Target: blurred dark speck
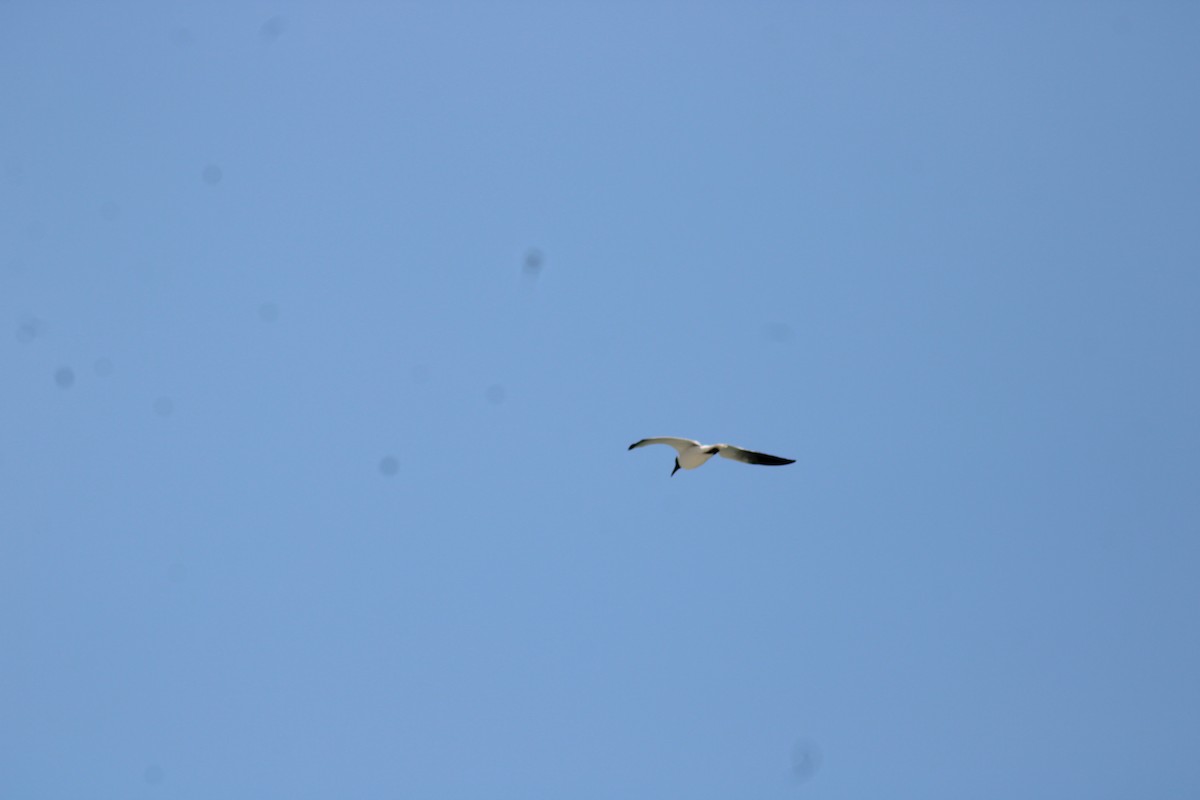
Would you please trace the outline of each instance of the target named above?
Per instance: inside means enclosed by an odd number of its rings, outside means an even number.
[[[165,777],[163,769],[155,763],[147,766],[144,772],[144,779],[147,784],[153,785],[157,785],[162,783]]]
[[[524,261],[524,270],[526,274],[535,276],[539,274],[544,263],[544,255],[540,249],[532,248],[527,251]]]
[[[266,42],[272,42],[278,39],[287,29],[287,21],[285,17],[278,15],[272,17],[262,24],[259,30],[259,35],[262,40]]]
[[[63,366],[56,371],[54,377],[55,382],[60,389],[68,389],[72,387],[75,381],[75,375],[73,370],[69,367]]]
[[[94,373],[100,377],[107,377],[111,375],[114,369],[112,361],[110,359],[102,357],[96,360],[93,365]]]
[[[398,459],[393,456],[386,456],[380,460],[378,467],[379,471],[382,475],[390,477],[396,475],[399,469],[399,464]]]
[[[154,411],[158,416],[167,417],[173,413],[174,409],[174,401],[169,397],[162,396],[156,399],[153,404]]]
[[[800,740],[793,746],[792,755],[792,773],[798,781],[804,782],[812,778],[821,766],[822,758],[820,749],[814,742],[806,740]]]
[[[787,324],[779,322],[774,322],[766,325],[765,330],[766,336],[773,341],[781,343],[787,342],[791,340],[793,336],[792,329]]]
[[[431,370],[428,364],[415,364],[411,369],[411,375],[414,381],[421,383],[427,382],[431,375]]]
[[[180,27],[172,30],[170,34],[170,41],[177,46],[185,47],[194,43],[194,33],[188,28],[184,27]]]
[[[22,321],[18,326],[16,334],[17,341],[21,343],[27,343],[31,342],[42,334],[44,326],[40,319],[34,318],[29,318]]]
[[[100,213],[102,218],[107,221],[112,222],[118,220],[120,216],[120,208],[116,202],[112,201],[105,201],[100,207]]]
[[[272,323],[278,320],[279,314],[278,306],[274,303],[267,302],[260,305],[258,309],[258,315],[261,321],[267,323]]]
[[[202,178],[205,183],[211,186],[220,183],[223,177],[223,173],[221,168],[214,164],[209,164],[203,168],[202,174]]]
[[[493,384],[486,389],[486,397],[488,402],[494,405],[500,405],[505,401],[506,393],[504,387],[499,384]]]

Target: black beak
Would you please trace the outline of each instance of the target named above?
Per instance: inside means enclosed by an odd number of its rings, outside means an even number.
[[[679,461],[678,463],[678,458],[676,458],[674,468],[671,474],[672,477],[680,468]]]

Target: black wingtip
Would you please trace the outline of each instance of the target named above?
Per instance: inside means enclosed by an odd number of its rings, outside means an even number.
[[[759,453],[754,453],[747,458],[748,463],[761,465],[776,466],[786,465],[795,463],[795,460]]]
[[[635,444],[631,444],[628,448],[628,450],[631,450],[635,448],[637,444],[638,443],[633,443]]]

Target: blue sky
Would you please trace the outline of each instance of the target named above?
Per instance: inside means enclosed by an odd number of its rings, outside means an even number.
[[[17,797],[1125,798],[1197,796],[1200,736],[1200,227],[1199,10],[1186,3],[999,4],[767,3],[78,4],[6,1],[0,13],[0,487],[0,796]],[[670,478],[671,451],[625,447],[656,434],[729,442],[797,459],[781,469],[716,462]]]

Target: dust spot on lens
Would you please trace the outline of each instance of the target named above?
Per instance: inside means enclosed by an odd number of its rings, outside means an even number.
[[[787,324],[780,322],[774,322],[766,325],[764,331],[766,336],[773,341],[780,343],[784,343],[790,341],[793,336],[793,331]]]
[[[114,369],[112,361],[107,358],[99,358],[94,362],[93,367],[94,373],[99,377],[107,377],[111,375]]]
[[[379,471],[382,475],[390,477],[396,475],[399,469],[399,464],[398,459],[393,456],[386,456],[380,460],[378,467]]]
[[[156,399],[153,404],[153,409],[156,415],[163,417],[168,417],[173,414],[175,407],[174,401],[169,397],[163,396]]]
[[[530,248],[527,252],[524,259],[524,272],[529,275],[536,276],[540,273],[544,263],[544,255],[540,249],[534,248]]]
[[[279,310],[277,305],[273,303],[262,303],[258,308],[258,315],[260,320],[265,323],[272,323],[278,320]]]
[[[28,318],[19,323],[16,333],[17,341],[21,343],[27,343],[31,342],[40,336],[44,330],[44,326],[40,319],[34,318]]]
[[[815,742],[803,739],[796,742],[792,749],[792,774],[798,782],[805,782],[811,779],[820,768],[822,760],[821,751]]]
[[[185,47],[194,43],[194,35],[190,29],[185,27],[180,27],[172,30],[170,34],[170,40],[175,46]]]
[[[485,393],[487,401],[494,405],[500,405],[506,400],[506,392],[504,387],[499,384],[493,384],[487,388]]]
[[[210,164],[203,168],[202,174],[202,178],[205,183],[211,186],[215,186],[221,182],[223,178],[223,171],[218,165]]]
[[[74,385],[75,379],[74,371],[69,367],[64,366],[59,368],[54,375],[54,379],[57,386],[61,389],[69,389]]]
[[[105,221],[114,222],[120,218],[121,214],[120,208],[116,202],[112,201],[107,201],[100,206],[100,215]]]
[[[412,367],[410,371],[413,380],[419,383],[425,383],[430,379],[431,373],[430,367],[426,364],[417,364]]]
[[[288,22],[285,17],[277,15],[272,17],[264,22],[259,30],[259,36],[265,42],[274,42],[286,31]]]
[[[145,783],[152,785],[158,785],[163,782],[165,775],[163,769],[156,764],[152,764],[146,767],[143,776]]]

